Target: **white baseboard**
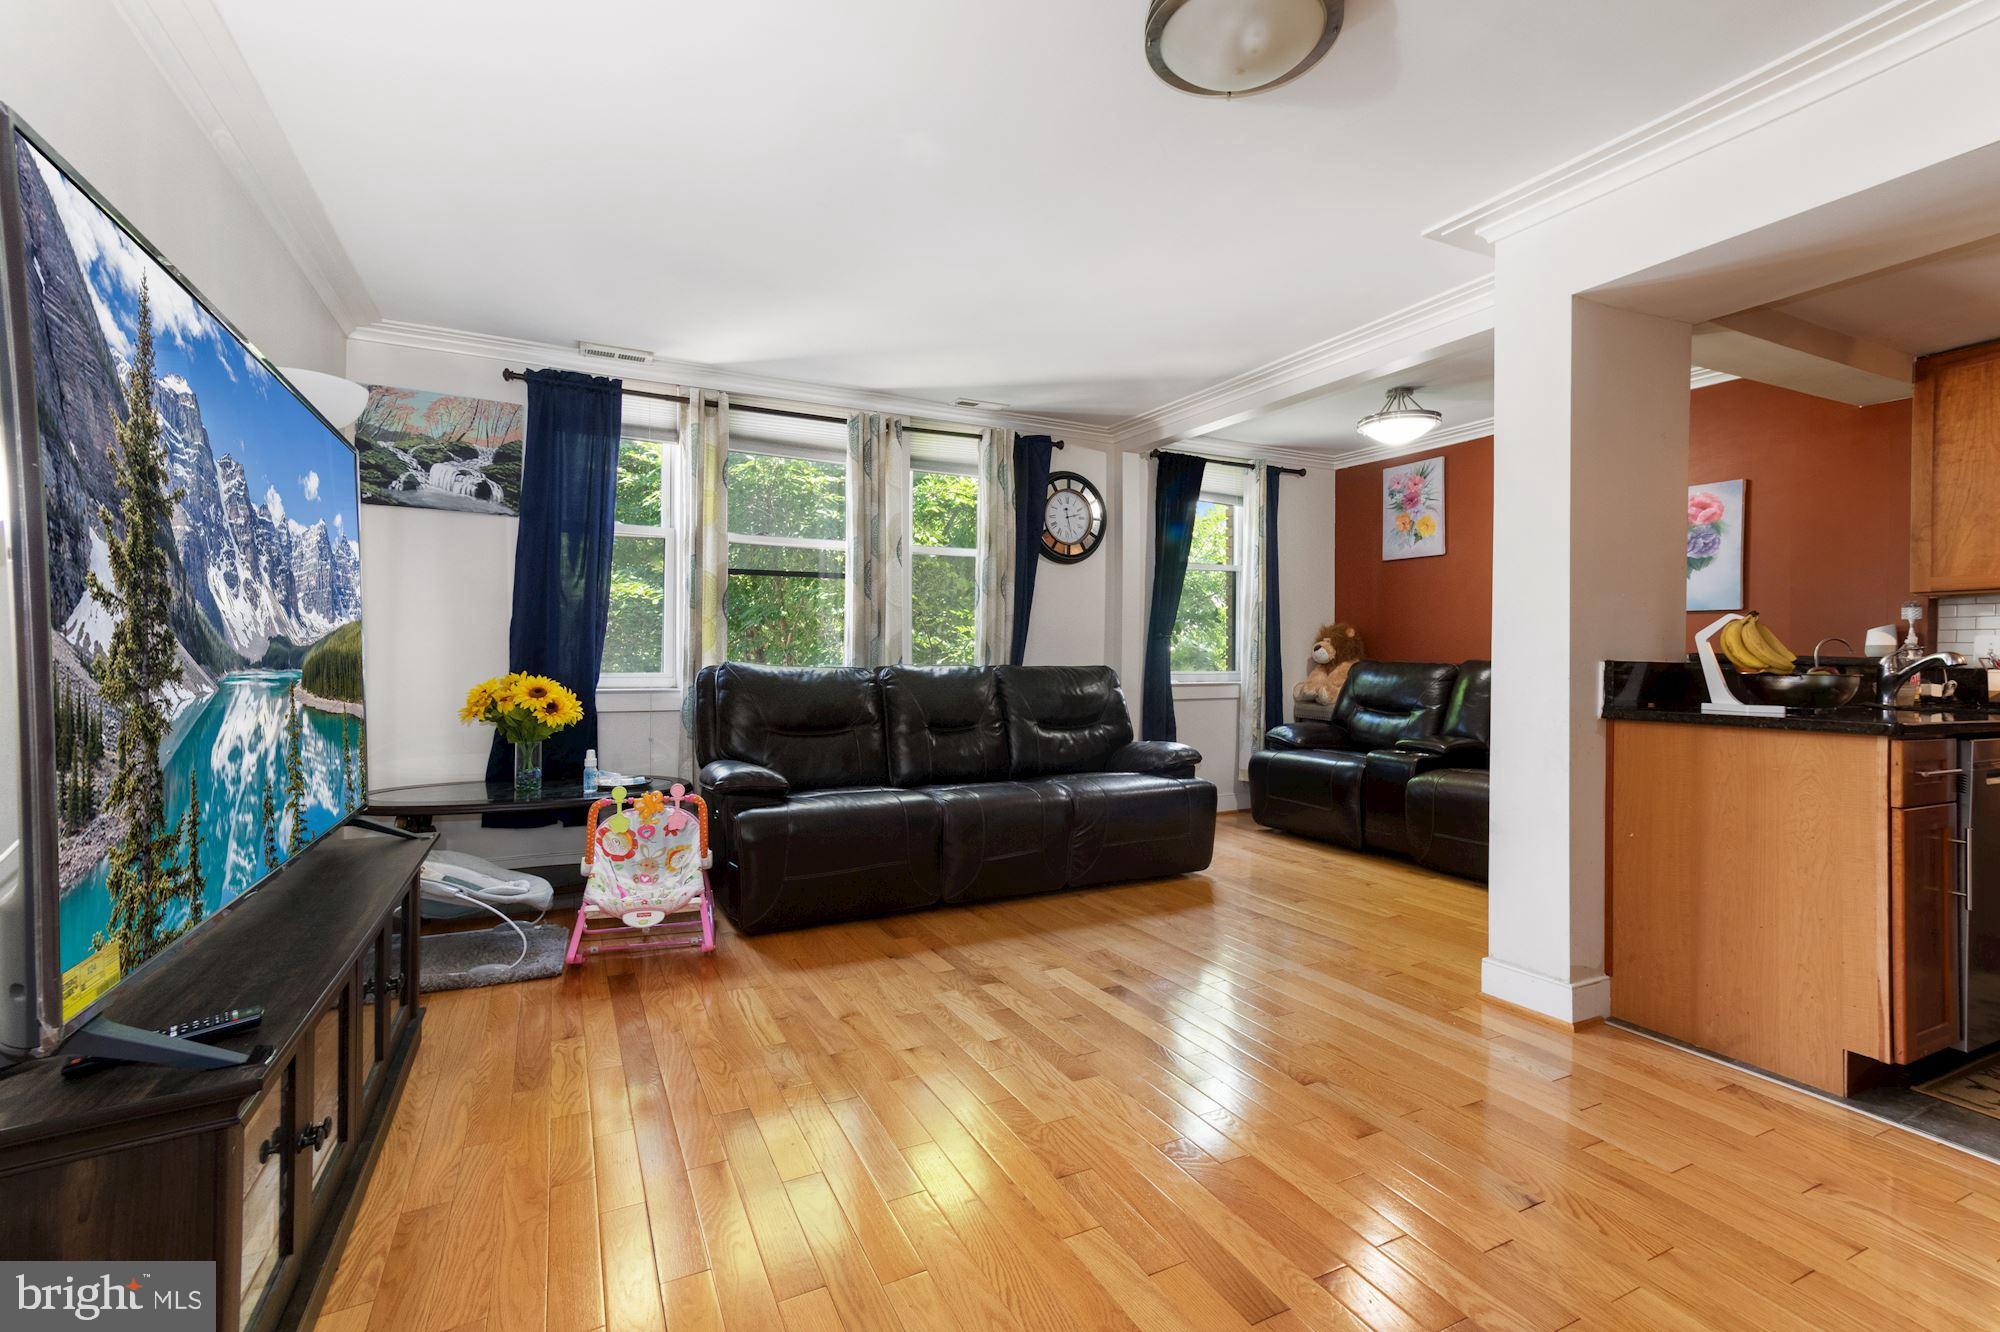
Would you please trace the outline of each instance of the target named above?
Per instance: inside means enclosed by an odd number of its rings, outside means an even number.
[[[1545,976],[1489,956],[1482,960],[1481,983],[1482,992],[1504,1002],[1571,1024],[1603,1018],[1609,1016],[1609,977],[1602,975],[1567,981]]]

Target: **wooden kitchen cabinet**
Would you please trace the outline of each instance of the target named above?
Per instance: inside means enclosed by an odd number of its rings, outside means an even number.
[[[1816,731],[1614,720],[1608,728],[1607,955],[1613,1017],[1836,1094],[1848,1095],[1865,1075],[1865,1061],[1903,1065],[1950,1047],[1959,1034],[1963,864],[1954,740],[1895,739]]]
[[[2000,340],[1919,359],[1916,366],[1912,418],[1911,583],[1914,591],[1936,593],[2000,590],[2000,526],[1990,519],[2000,508]]]
[[[1957,807],[1953,803],[1892,811],[1890,926],[1891,1038],[1893,1063],[1908,1063],[1950,1046],[1958,1033],[1959,974],[1956,922],[1961,860],[1958,854]]]

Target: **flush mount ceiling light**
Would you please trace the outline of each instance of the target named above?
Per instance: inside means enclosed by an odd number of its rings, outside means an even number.
[[[1195,95],[1233,97],[1280,86],[1310,69],[1332,45],[1342,28],[1345,0],[1151,0],[1144,43],[1153,72],[1170,85]]]
[[[1365,436],[1378,444],[1394,447],[1413,443],[1437,427],[1443,420],[1440,412],[1423,408],[1415,400],[1413,387],[1398,387],[1389,390],[1382,409],[1359,420],[1356,428]]]

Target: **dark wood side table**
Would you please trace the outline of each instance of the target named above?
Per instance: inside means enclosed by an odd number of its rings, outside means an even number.
[[[592,793],[585,793],[580,782],[544,782],[541,795],[529,799],[515,795],[511,783],[476,780],[422,784],[372,789],[366,796],[363,813],[376,817],[391,818],[403,829],[419,832],[434,831],[433,818],[441,816],[547,812],[557,813],[586,808],[600,798],[608,797],[612,788],[607,785]],[[626,786],[631,793],[671,784],[672,779],[655,779]]]
[[[612,788],[604,785],[595,793],[585,793],[580,782],[544,782],[541,795],[533,798],[518,797],[509,781],[491,782],[475,780],[421,784],[375,789],[368,792],[362,812],[373,817],[393,819],[397,827],[422,834],[435,831],[435,817],[480,815],[492,813],[559,813],[586,809],[598,799],[608,797]],[[560,862],[520,867],[549,880],[558,893],[558,905],[570,902],[582,881],[577,855]],[[672,785],[676,778],[657,778],[625,785],[629,794]],[[576,832],[580,848],[582,832]]]

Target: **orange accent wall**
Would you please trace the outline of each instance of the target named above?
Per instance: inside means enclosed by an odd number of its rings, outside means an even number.
[[[1493,438],[1487,437],[1429,451],[1419,449],[1387,461],[1342,468],[1336,478],[1336,607],[1339,617],[1359,630],[1370,658],[1386,660],[1454,662],[1490,656],[1492,592]],[[1429,457],[1445,458],[1446,554],[1387,562],[1381,556],[1384,471]]]
[[[1755,382],[1737,379],[1692,393],[1690,427],[1690,485],[1747,478],[1748,524],[1745,549],[1745,600],[1795,652],[1807,653],[1819,638],[1835,634],[1849,639],[1859,654],[1865,629],[1893,621],[1909,587],[1911,404],[1906,400],[1858,408]],[[1721,612],[1700,612],[1687,615],[1688,645],[1694,633]]]
[[[1859,653],[1866,628],[1893,620],[1907,592],[1910,531],[1910,403],[1902,401],[1858,408],[1751,381],[1737,380],[1696,390],[1691,395],[1689,484],[1748,480],[1745,597],[1790,647],[1804,654],[1824,635],[1847,636]],[[1370,656],[1387,660],[1454,661],[1491,655],[1492,437],[1340,470],[1336,482],[1336,611],[1360,631]],[[1382,474],[1388,467],[1430,456],[1446,457],[1447,554],[1420,559],[1384,562],[1380,553]],[[1694,632],[1718,613],[1686,615],[1688,645]]]

